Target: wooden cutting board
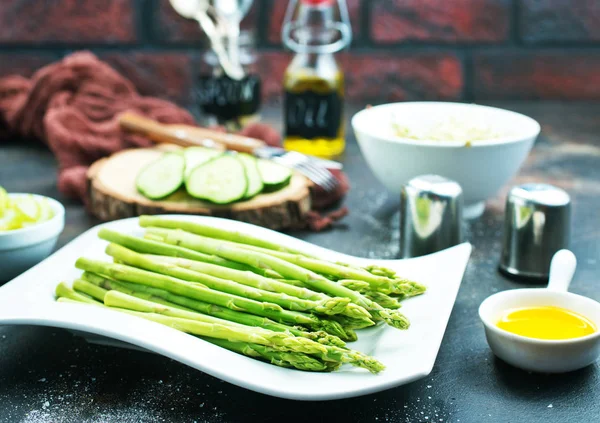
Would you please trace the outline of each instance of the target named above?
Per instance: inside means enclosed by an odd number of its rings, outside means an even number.
[[[261,194],[249,200],[226,205],[217,205],[192,198],[183,189],[160,201],[150,200],[138,193],[135,184],[136,177],[141,169],[164,154],[164,148],[124,150],[94,163],[88,170],[88,192],[92,212],[98,218],[105,221],[138,216],[144,214],[166,214],[170,213],[206,215],[234,219],[278,230],[304,227],[306,214],[311,210],[310,188],[312,183],[301,174],[294,172],[290,184],[277,192]]]

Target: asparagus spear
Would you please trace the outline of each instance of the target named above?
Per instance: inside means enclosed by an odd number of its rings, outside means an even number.
[[[375,265],[371,265],[364,268],[367,271],[375,275],[379,276],[383,276],[389,278],[396,279],[396,273],[394,270],[379,266]]]
[[[334,370],[325,363],[309,355],[300,353],[292,353],[280,351],[263,345],[240,342],[234,342],[215,338],[201,337],[201,339],[234,352],[269,362],[280,367],[294,368],[306,371],[330,371]]]
[[[305,300],[282,293],[263,290],[244,285],[232,280],[228,280],[182,268],[170,263],[162,262],[151,257],[139,254],[116,244],[109,244],[106,250],[107,254],[125,264],[162,274],[172,276],[187,281],[200,283],[212,289],[256,300],[274,303],[289,310],[313,312],[328,315],[334,315],[343,312],[350,300],[346,298],[327,298],[319,301]]]
[[[191,283],[169,276],[146,271],[125,265],[110,263],[83,258],[79,258],[76,263],[77,268],[95,273],[109,276],[115,279],[163,289],[176,294],[211,303],[239,311],[243,311],[270,318],[278,322],[304,325],[316,331],[323,330],[344,339],[346,334],[340,324],[332,320],[321,319],[316,316],[304,313],[286,310],[275,304],[266,302],[261,302],[210,289],[200,283]]]
[[[416,296],[421,295],[426,292],[426,287],[423,285],[416,282],[410,281],[406,281],[398,284],[398,293],[393,295],[401,299],[412,297]]]
[[[113,310],[122,312],[156,322],[190,334],[218,339],[263,345],[290,354],[300,353],[314,355],[324,361],[335,363],[333,367],[339,364],[345,363],[364,368],[373,373],[378,373],[386,368],[379,361],[374,358],[357,351],[331,346],[327,346],[302,337],[295,337],[289,333],[274,332],[260,328],[245,326],[230,326],[219,324],[214,324],[182,318],[166,316],[155,313],[134,311],[127,309],[115,307],[108,307]],[[67,298],[65,302],[82,302],[84,301]],[[58,301],[63,302],[65,298],[59,296]],[[102,306],[101,302],[97,304]]]
[[[188,311],[177,307],[171,307],[154,302],[142,299],[114,290],[110,290],[105,294],[104,302],[105,306],[127,309],[135,311],[162,314],[167,316],[176,317],[204,322],[211,324],[218,324],[227,326],[242,327],[247,327],[241,324],[192,311]]]
[[[373,301],[385,308],[392,309],[399,309],[401,306],[400,301],[396,298],[380,292],[376,291],[368,291],[363,293],[363,295]]]
[[[222,339],[201,337],[203,340],[233,351],[255,358],[263,359],[275,365],[283,367],[288,367],[306,371],[332,371],[337,369],[341,363],[325,362],[319,360],[307,354],[292,352],[279,351],[273,348],[262,345],[243,342],[234,342]],[[87,303],[81,299],[77,300],[62,296],[57,298],[57,302],[78,303]],[[96,305],[102,305],[100,302]]]
[[[302,288],[306,288],[309,289],[308,285],[307,284],[303,282],[298,280],[288,279],[283,278],[279,277],[280,278],[276,278],[277,281],[291,285]]]
[[[76,292],[65,283],[61,281],[57,286],[55,290],[56,297],[62,297],[70,299],[76,301],[91,304],[100,304],[99,302],[88,296]]]
[[[354,267],[303,256],[282,252],[275,252],[271,251],[270,254],[289,262],[324,275],[330,275],[339,280],[354,280],[355,286],[349,288],[363,293],[367,291],[376,292],[389,295],[398,295],[404,297],[414,296],[424,293],[427,288],[423,285],[407,279],[396,277],[394,271],[376,266],[370,266],[366,268],[362,268]],[[243,245],[246,248],[267,253],[269,251],[258,247]],[[360,284],[362,287],[359,289],[355,288]]]
[[[290,326],[273,321],[267,318],[241,312],[170,293],[164,290],[127,282],[120,282],[85,271],[81,278],[108,290],[114,290],[163,305],[188,311],[195,311],[244,325],[260,327],[279,332],[287,332],[314,340],[323,344],[344,347],[345,343],[340,338],[322,331],[308,332],[302,328]],[[346,336],[347,340],[356,340],[355,334],[351,331],[346,331],[355,337]]]
[[[148,235],[143,238],[136,237],[120,233],[106,228],[101,228],[98,235],[101,239],[121,245],[139,253],[147,253],[156,254],[173,257],[178,257],[212,264],[239,270],[246,270],[261,274],[266,277],[278,278],[282,276],[270,270],[252,268],[243,264],[212,255],[203,254],[192,250],[167,244],[161,241],[163,237]]]
[[[406,280],[402,281],[398,280],[395,289],[394,293],[390,294],[389,295],[394,297],[399,300],[423,294],[426,290],[425,286],[416,282]],[[379,293],[383,295],[388,295],[383,292],[378,290],[377,291],[370,289],[369,285],[362,281],[352,280],[340,280],[336,282],[346,287],[364,294],[371,293]]]
[[[304,288],[299,287],[287,284],[283,282],[260,276],[251,272],[243,272],[235,270],[196,261],[162,256],[146,256],[160,262],[172,264],[192,271],[210,275],[224,279],[228,279],[246,285],[268,291],[285,293],[298,298],[302,298],[315,301],[322,301],[327,302],[333,299],[330,296]],[[343,314],[349,317],[365,320],[366,326],[374,324],[370,319],[370,314],[363,308],[353,303],[349,303],[349,299],[345,299],[344,307],[339,314]],[[188,280],[186,276],[181,278]]]
[[[367,282],[350,279],[342,279],[344,280],[339,280],[336,282],[350,289],[358,292],[363,293],[369,290],[370,286]]]
[[[73,284],[73,290],[87,295],[97,300],[104,302],[104,297],[108,291],[105,289],[89,282],[81,279],[76,279]]]
[[[142,312],[152,313],[198,321],[211,324],[217,324],[236,327],[242,329],[248,327],[247,326],[218,318],[199,313],[192,311],[188,311],[175,307],[171,307],[154,302],[141,299],[115,290],[111,290],[106,293],[104,303],[106,306],[119,308]],[[318,370],[325,370],[327,366],[323,366]],[[328,345],[326,342],[321,344]]]
[[[195,234],[202,235],[206,237],[232,241],[240,243],[252,245],[264,248],[269,250],[287,252],[298,254],[303,254],[298,251],[283,247],[277,243],[272,242],[240,232],[217,228],[213,226],[187,221],[163,218],[156,216],[142,215],[139,220],[140,226],[145,227],[155,226],[170,229],[182,229]]]
[[[379,275],[375,275],[361,268],[341,265],[340,264],[296,254],[277,251],[271,251],[258,247],[240,244],[235,244],[239,247],[268,254],[320,274],[334,277],[336,279],[354,279],[368,283],[371,290],[376,290],[388,294],[395,293],[397,282],[393,279]]]
[[[240,283],[260,289],[268,291],[284,293],[302,299],[317,301],[332,298],[325,294],[311,290],[305,287],[296,286],[282,281],[264,277],[248,271],[240,271],[219,266],[188,259],[158,255],[147,255],[157,261],[174,265],[197,272],[225,279],[234,280]]]
[[[259,268],[270,268],[287,278],[299,280],[306,283],[313,289],[335,296],[350,298],[354,303],[367,309],[375,319],[384,320],[387,324],[400,329],[407,329],[410,324],[407,318],[396,310],[385,309],[378,304],[365,297],[359,293],[327,279],[321,275],[276,257],[259,252],[233,246],[214,239],[192,234],[179,229],[175,230],[157,229],[165,238],[165,242],[209,254],[217,255],[225,258]],[[153,227],[148,229],[153,232]]]
[[[180,247],[174,246],[148,239],[140,238],[120,233],[106,228],[101,228],[98,234],[99,238],[111,242],[121,245],[137,252],[144,253],[158,254],[166,256],[179,257],[210,263],[217,265],[240,270],[251,270],[248,266],[216,256],[204,254]]]
[[[314,355],[322,360],[349,364],[366,369],[373,373],[378,373],[386,367],[374,358],[353,350],[330,346],[326,346],[308,339],[280,332],[274,332],[255,327],[247,327],[241,328],[216,324],[212,324],[186,319],[161,315],[154,313],[145,313],[116,308],[114,309],[156,322],[190,334],[234,341],[253,343],[268,346],[290,352],[297,352]]]
[[[141,216],[140,225],[148,228],[153,227],[171,229],[181,229],[190,233],[218,239],[234,247],[244,248],[271,255],[323,275],[329,275],[339,279],[355,279],[370,283],[370,289],[382,292],[386,294],[396,293],[396,284],[408,282],[408,280],[397,278],[395,271],[380,266],[372,265],[365,268],[356,267],[340,263],[336,263],[318,259],[307,254],[284,248],[275,243],[270,242],[241,233],[212,227],[192,222],[166,219],[154,216]],[[148,231],[149,236],[158,239],[165,236],[165,232],[158,231],[154,232]]]

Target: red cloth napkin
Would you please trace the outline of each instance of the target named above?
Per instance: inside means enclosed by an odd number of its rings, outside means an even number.
[[[56,157],[59,165],[58,188],[66,196],[79,199],[85,203],[87,199],[86,171],[94,161],[125,148],[152,146],[152,142],[142,136],[121,131],[117,119],[119,114],[125,111],[132,111],[164,123],[195,124],[194,118],[185,110],[168,101],[140,95],[131,82],[89,52],[77,52],[60,61],[42,68],[29,79],[19,76],[10,76],[0,79],[0,140],[7,137],[33,138],[46,142]],[[315,211],[327,207],[337,202],[345,195],[349,186],[346,176],[340,172],[336,172],[341,185],[336,193],[327,194],[317,186],[313,193],[313,203]],[[263,124],[254,124],[244,129],[241,134],[262,139],[270,145],[279,145],[281,141],[279,134],[270,126]],[[310,213],[307,225],[314,230],[322,230],[348,211],[344,209],[330,216],[324,216],[317,212]]]

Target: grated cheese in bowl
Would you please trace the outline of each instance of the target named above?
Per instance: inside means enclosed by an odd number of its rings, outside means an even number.
[[[473,116],[466,118],[460,118],[456,116],[450,116],[444,119],[439,120],[429,125],[422,125],[422,127],[402,125],[398,119],[393,116],[392,123],[393,134],[399,137],[419,141],[460,141],[469,146],[472,142],[494,140],[510,135],[506,132],[501,132],[494,129],[486,122],[482,119],[478,119]]]

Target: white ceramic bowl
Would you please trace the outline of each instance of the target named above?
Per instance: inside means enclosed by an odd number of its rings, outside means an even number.
[[[34,195],[34,197],[41,198],[46,198],[54,212],[54,216],[48,221],[21,229],[11,230],[13,231],[0,232],[0,281],[5,281],[10,280],[27,270],[49,256],[55,246],[56,242],[64,227],[64,219],[65,211],[63,206],[57,201],[51,198]],[[25,194],[11,193],[10,196],[24,195]]]
[[[402,185],[414,177],[426,174],[437,174],[458,182],[463,190],[466,217],[476,217],[482,214],[485,207],[484,201],[491,197],[518,172],[540,131],[540,125],[534,120],[521,114],[497,108],[470,104],[442,102],[407,102],[381,105],[362,110],[352,117],[352,125],[363,155],[374,174],[390,191],[400,194]],[[505,137],[487,141],[477,141],[468,146],[462,141],[417,141],[397,136],[393,130],[392,121],[411,128],[426,128],[450,117],[466,117],[469,113],[498,133],[507,133]]]
[[[550,267],[550,276],[547,288],[529,289],[517,289],[501,292],[488,297],[479,307],[479,315],[484,325],[487,341],[494,354],[508,363],[526,370],[547,373],[561,373],[580,369],[594,362],[600,355],[600,303],[588,298],[567,292],[576,267],[576,257],[570,250],[560,250],[553,256]],[[538,339],[517,335],[497,327],[497,323],[508,310],[543,306],[555,306],[576,312],[592,321],[597,331],[585,337],[561,340],[552,340]]]
[[[561,340],[549,340],[530,338],[514,334],[499,328],[495,325],[508,309],[542,306],[554,306],[564,308],[576,312],[592,321],[596,327],[600,329],[600,303],[586,297],[571,293],[555,291],[541,288],[517,289],[502,292],[492,295],[483,302],[479,309],[479,314],[485,328],[485,332],[488,343],[494,354],[511,365],[527,370],[545,373],[559,373],[577,370],[595,362],[600,355],[600,330],[587,336],[573,339]]]

